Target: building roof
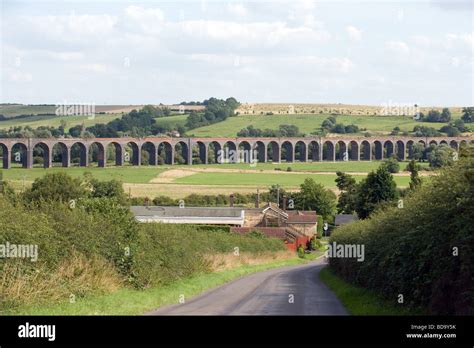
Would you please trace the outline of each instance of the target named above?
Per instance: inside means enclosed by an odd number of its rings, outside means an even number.
[[[224,207],[188,207],[182,208],[178,207],[158,206],[131,206],[130,209],[138,221],[143,222],[183,223],[196,224],[220,224],[243,225],[245,216],[244,209],[240,208]]]
[[[358,220],[358,217],[354,215],[350,214],[337,214],[335,218],[335,225],[340,225],[349,223]]]

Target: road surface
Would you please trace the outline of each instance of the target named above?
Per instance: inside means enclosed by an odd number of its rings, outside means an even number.
[[[348,313],[335,295],[319,278],[319,272],[325,265],[324,257],[308,264],[293,266],[288,266],[248,275],[216,288],[190,299],[185,299],[185,303],[165,306],[146,314],[151,315],[347,315]]]

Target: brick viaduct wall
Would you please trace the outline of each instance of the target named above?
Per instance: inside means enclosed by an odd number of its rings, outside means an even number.
[[[47,168],[52,166],[53,148],[61,153],[62,167],[71,166],[71,150],[74,146],[79,153],[79,166],[89,166],[89,154],[93,145],[98,153],[98,167],[105,167],[107,163],[107,149],[115,146],[115,165],[123,165],[127,158],[130,163],[138,166],[142,164],[141,154],[143,149],[149,153],[148,165],[157,165],[160,154],[165,164],[175,164],[175,155],[179,151],[186,164],[193,165],[193,158],[204,164],[209,163],[210,156],[214,156],[212,162],[279,162],[283,160],[287,162],[328,161],[345,160],[349,161],[372,160],[380,160],[388,156],[395,155],[402,160],[409,155],[414,144],[420,143],[424,146],[446,144],[456,149],[463,143],[474,143],[474,137],[409,137],[398,136],[364,137],[312,137],[290,138],[161,138],[157,137],[137,138],[44,138],[10,138],[0,139],[0,147],[4,169],[10,168],[12,161],[21,162],[24,168],[33,168],[33,150],[38,147],[42,149],[43,157],[43,166]]]

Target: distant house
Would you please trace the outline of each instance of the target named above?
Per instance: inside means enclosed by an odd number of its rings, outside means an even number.
[[[355,221],[359,220],[357,216],[350,214],[337,214],[335,218],[335,225],[338,226],[349,223]]]

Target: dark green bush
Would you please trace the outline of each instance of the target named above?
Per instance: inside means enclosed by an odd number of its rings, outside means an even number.
[[[413,307],[427,308],[431,314],[474,314],[473,276],[474,264],[474,236],[472,226],[474,226],[474,161],[472,157],[463,159],[451,167],[447,167],[429,183],[411,193],[404,198],[404,208],[389,207],[374,213],[370,219],[349,224],[336,229],[330,240],[341,244],[365,244],[365,262],[358,262],[354,259],[342,258],[330,258],[330,267],[348,281],[375,290],[387,298],[395,301],[399,294],[403,294],[405,303]],[[457,249],[458,255],[454,256]]]

